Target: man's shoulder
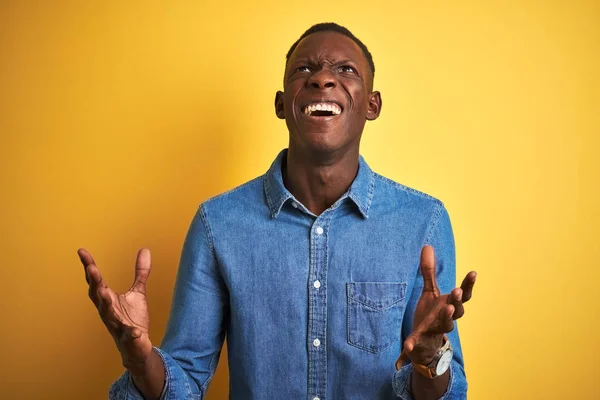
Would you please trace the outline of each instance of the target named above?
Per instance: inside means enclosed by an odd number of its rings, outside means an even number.
[[[394,180],[374,172],[373,171],[374,183],[374,190],[379,191],[381,195],[389,201],[395,204],[401,204],[405,207],[408,206],[412,206],[423,210],[430,209],[437,211],[441,210],[444,206],[443,202],[437,198],[431,195],[400,183]]]
[[[237,186],[229,190],[211,197],[203,201],[200,206],[206,209],[227,211],[231,213],[242,209],[247,210],[251,209],[260,203],[264,203],[264,182],[265,176],[264,174]]]

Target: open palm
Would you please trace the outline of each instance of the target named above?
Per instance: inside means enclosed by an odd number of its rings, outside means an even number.
[[[137,256],[135,271],[135,279],[133,284],[127,292],[121,294],[117,293],[108,287],[91,255],[85,249],[79,249],[78,254],[84,267],[89,288],[88,294],[98,311],[102,320],[113,338],[122,356],[123,365],[127,368],[146,363],[152,351],[152,345],[148,336],[149,328],[149,315],[146,297],[146,284],[151,268],[151,260],[150,251],[146,249],[140,250]]]
[[[432,246],[424,246],[421,253],[420,268],[424,282],[422,293],[415,309],[413,330],[404,343],[404,354],[414,362],[426,366],[434,357],[443,342],[444,335],[454,330],[454,320],[461,318],[464,314],[463,304],[471,299],[473,288],[476,278],[476,271],[471,271],[465,277],[460,288],[455,288],[449,293],[441,295],[436,278],[436,264],[434,250]]]

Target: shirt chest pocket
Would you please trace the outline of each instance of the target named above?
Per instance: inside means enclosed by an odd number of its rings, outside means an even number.
[[[406,282],[349,282],[347,286],[347,340],[350,345],[374,353],[378,353],[388,348],[395,343],[400,340],[402,315],[406,289]]]

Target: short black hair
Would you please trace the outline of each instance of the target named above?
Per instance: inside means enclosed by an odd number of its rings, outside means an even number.
[[[345,35],[354,41],[361,49],[369,65],[373,78],[375,72],[375,68],[372,56],[365,44],[350,32],[347,28],[332,22],[320,23],[314,25],[304,32],[296,42],[290,48],[286,56],[286,67],[289,59],[301,40],[314,33],[331,31],[332,32],[336,32]]]

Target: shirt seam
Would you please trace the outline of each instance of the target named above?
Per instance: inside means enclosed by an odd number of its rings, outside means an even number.
[[[209,222],[208,211],[206,207],[206,203],[203,203],[199,209],[201,216],[202,225],[203,225],[213,259],[217,267],[219,273],[219,277],[224,286],[225,290],[228,290],[224,282],[223,271],[219,262],[216,249],[214,242],[214,236]],[[227,295],[223,295],[222,293],[214,292],[216,294],[221,298],[227,298]]]
[[[222,197],[224,197],[240,190],[264,178],[265,174],[262,175],[257,177],[256,177],[251,180],[237,186],[229,190],[224,192],[208,198],[202,203],[205,204],[210,203]]]
[[[206,207],[206,203],[203,203],[200,207],[201,218],[204,229],[208,240],[212,255],[216,258],[213,236],[212,231],[208,222],[208,217]]]
[[[263,186],[268,207],[272,217],[275,217],[277,211],[276,211],[271,198],[271,187],[270,183],[268,179],[268,175],[265,174],[263,177],[264,177],[263,182]]]
[[[417,195],[426,199],[432,200],[436,202],[442,202],[435,197],[424,192],[418,190],[399,183],[391,179],[381,175],[373,171],[372,173],[374,177],[385,183],[386,183],[395,188],[409,193]]]
[[[208,389],[208,386],[214,377],[217,364],[215,361],[217,361],[220,356],[220,352],[217,352],[212,355],[209,365],[210,374],[208,378],[205,383],[201,386],[201,390],[202,394]]]
[[[433,235],[433,233],[440,219],[441,214],[444,209],[444,205],[441,201],[437,200],[437,207],[434,211],[431,219],[430,222],[429,228],[425,238],[424,244],[430,244],[431,239]]]

